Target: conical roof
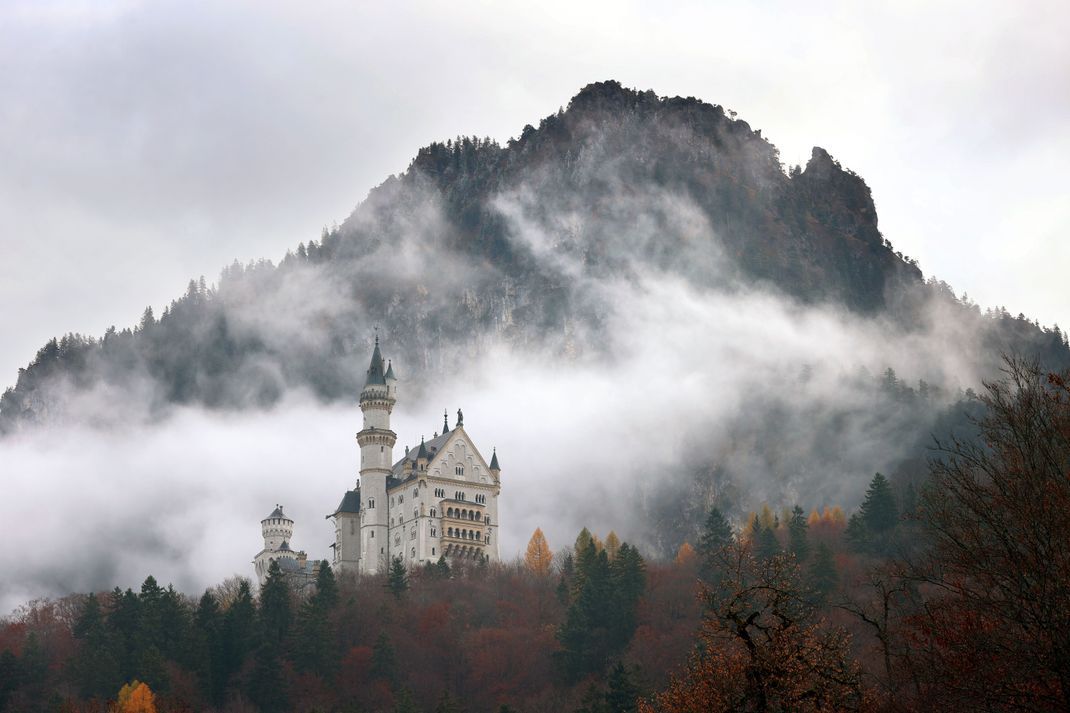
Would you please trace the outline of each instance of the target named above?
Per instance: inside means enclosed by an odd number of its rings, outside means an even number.
[[[378,336],[376,336],[372,359],[367,374],[365,386],[376,385],[386,385],[383,360],[379,346]]]
[[[421,442],[417,456],[417,460],[422,459],[429,459],[428,451],[427,451],[425,443],[423,439],[421,439]]]
[[[489,468],[492,470],[500,470],[500,468],[496,452],[496,448],[495,448],[492,455],[492,459]]]
[[[388,360],[387,372],[386,370],[385,379],[386,381],[397,380],[397,377],[396,377],[392,367],[392,363]]]
[[[264,519],[274,519],[279,518],[289,520],[289,519],[284,513],[281,505],[277,505],[275,509]]]

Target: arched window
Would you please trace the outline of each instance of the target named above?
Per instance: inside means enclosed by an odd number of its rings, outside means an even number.
[[[431,517],[435,517],[437,516],[437,512],[436,508],[431,508],[430,511],[430,515]]]
[[[411,556],[414,560],[416,556],[416,552],[415,548],[412,548],[411,551]]]
[[[475,519],[477,522],[481,520],[482,516],[481,513],[477,512],[475,514]]]

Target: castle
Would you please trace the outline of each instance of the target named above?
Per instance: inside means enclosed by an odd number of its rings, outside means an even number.
[[[397,400],[397,380],[391,363],[384,363],[377,336],[360,401],[364,427],[356,434],[361,453],[359,480],[355,488],[346,492],[335,511],[326,517],[335,523],[333,566],[338,571],[365,574],[384,572],[395,557],[409,567],[437,561],[441,557],[499,560],[498,496],[500,492],[500,468],[495,450],[488,465],[465,430],[461,409],[452,430],[445,415],[441,433],[411,449],[406,447],[404,456],[395,463],[392,452],[398,435],[390,429],[390,417]],[[298,583],[314,576],[314,568],[290,549],[294,523],[279,508],[261,522],[265,544],[254,563],[262,584],[271,561],[276,558],[291,579]]]

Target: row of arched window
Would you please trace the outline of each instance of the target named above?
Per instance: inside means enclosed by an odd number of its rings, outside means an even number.
[[[481,521],[482,517],[482,513],[478,511],[451,507],[447,509],[447,517],[452,518],[465,519],[473,521]]]
[[[447,531],[447,536],[470,540],[481,540],[482,536],[480,532],[473,530],[449,527]]]

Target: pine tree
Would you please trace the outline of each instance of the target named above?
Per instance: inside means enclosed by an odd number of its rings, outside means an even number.
[[[79,647],[73,658],[71,666],[73,677],[83,698],[106,697],[114,692],[120,681],[119,663],[113,650],[113,641],[108,632],[101,607],[96,595],[91,593],[87,598],[81,612],[72,629],[73,636],[79,641]]]
[[[849,518],[845,532],[845,537],[851,548],[857,552],[867,552],[871,547],[871,535],[862,517],[859,513],[855,513]]]
[[[633,672],[624,666],[619,660],[613,667],[609,676],[607,690],[605,694],[605,702],[608,713],[634,713],[637,709],[637,700],[639,696],[639,688],[634,679]]]
[[[702,536],[699,541],[698,552],[701,559],[700,572],[702,579],[709,583],[713,583],[719,570],[718,553],[733,540],[731,526],[717,507],[712,507],[706,519]]]
[[[525,555],[525,564],[530,571],[538,576],[545,576],[549,574],[552,562],[552,553],[545,537],[540,528],[536,528],[529,541]]]
[[[216,599],[209,589],[201,597],[194,618],[194,662],[206,699],[218,705],[222,703],[226,674],[224,643],[224,620]]]
[[[283,644],[289,632],[292,619],[291,592],[277,560],[273,560],[269,567],[267,577],[260,593],[260,625],[261,641],[273,647]]]
[[[254,647],[256,627],[256,611],[249,580],[242,577],[237,594],[224,615],[223,624],[223,672],[224,686],[233,674],[241,669]]]
[[[808,524],[803,510],[797,505],[793,508],[788,525],[789,533],[789,546],[797,561],[800,565],[806,561],[809,555]]]
[[[767,560],[780,553],[780,546],[773,528],[764,526],[760,522],[756,522],[755,527],[755,555],[762,560]]]
[[[384,681],[394,687],[398,682],[398,674],[395,651],[385,632],[380,632],[373,647],[371,663],[371,673],[374,678]]]
[[[898,510],[895,498],[889,481],[880,473],[876,473],[870,484],[860,510],[861,516],[867,529],[871,532],[880,534],[894,528],[898,522]]]
[[[836,588],[838,581],[838,576],[832,551],[826,544],[821,543],[816,548],[815,555],[807,573],[810,587],[819,602],[823,602]]]
[[[401,557],[394,557],[391,562],[386,585],[396,599],[400,599],[409,588],[408,577],[407,571]]]

